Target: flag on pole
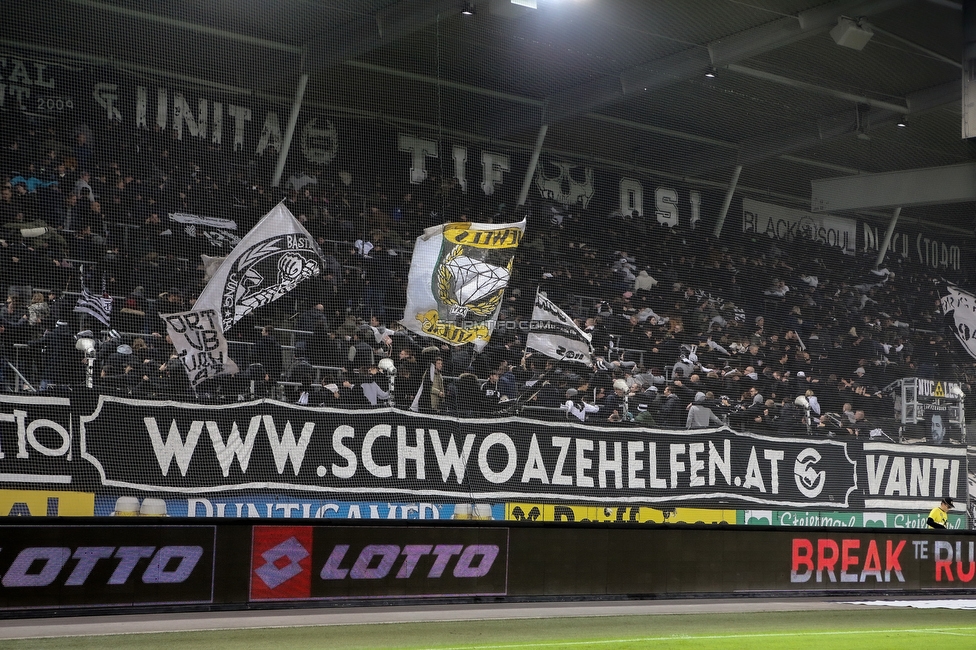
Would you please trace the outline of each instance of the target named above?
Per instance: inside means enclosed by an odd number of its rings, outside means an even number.
[[[592,351],[591,335],[579,328],[568,315],[542,293],[537,291],[529,332],[526,339],[526,347],[535,350],[553,358],[590,364]]]
[[[324,263],[324,255],[313,237],[283,204],[279,203],[248,232],[226,257],[194,304],[198,308],[219,310],[224,332],[243,317],[258,308],[271,303],[294,289],[300,282],[320,274]]]
[[[111,317],[113,302],[113,297],[107,292],[105,276],[102,277],[102,286],[100,294],[95,294],[88,288],[85,277],[84,267],[81,267],[81,283],[82,293],[72,311],[87,314],[93,317],[106,326],[110,326]]]
[[[160,315],[167,322],[167,331],[193,386],[213,376],[237,372],[238,368],[229,356],[224,332],[249,313],[282,297],[304,280],[319,275],[324,263],[324,256],[314,239],[283,204],[278,204],[234,247],[216,270],[190,311]]]
[[[416,240],[408,280],[406,307],[402,323],[408,330],[455,345],[471,343],[479,350],[487,344],[494,328],[511,275],[515,252],[524,235],[526,220],[517,223],[501,224],[481,224],[466,222],[449,223],[429,228]]]
[[[949,285],[945,289],[940,302],[945,318],[945,322],[961,344],[972,357],[976,358],[976,296],[955,286]]]

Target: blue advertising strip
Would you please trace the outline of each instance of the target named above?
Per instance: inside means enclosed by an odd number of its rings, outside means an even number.
[[[218,518],[344,519],[421,520],[505,520],[505,504],[467,504],[411,502],[337,501],[291,494],[230,495],[199,497],[163,499],[168,517]],[[104,517],[117,515],[118,498],[113,496],[100,496],[95,499],[94,516]]]

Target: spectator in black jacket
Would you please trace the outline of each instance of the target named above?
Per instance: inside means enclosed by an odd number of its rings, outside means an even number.
[[[261,336],[252,348],[249,363],[261,365],[268,376],[270,381],[275,382],[280,378],[283,364],[283,351],[281,345],[274,337],[273,330],[269,325],[261,329]]]

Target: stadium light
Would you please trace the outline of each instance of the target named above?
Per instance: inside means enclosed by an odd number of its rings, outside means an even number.
[[[845,47],[859,51],[863,49],[873,36],[873,32],[867,22],[863,20],[854,20],[843,16],[838,19],[837,25],[830,30],[830,34],[836,44]]]
[[[464,2],[463,7],[460,14],[467,16],[476,15],[476,7],[473,2]]]

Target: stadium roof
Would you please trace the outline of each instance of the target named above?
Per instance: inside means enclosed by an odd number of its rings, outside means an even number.
[[[738,163],[743,165],[739,185],[797,205],[810,204],[810,180],[866,172],[881,172],[973,162],[973,145],[960,138],[963,29],[961,3],[948,0],[581,0],[529,0],[368,0],[214,0],[207,2],[158,2],[150,0],[5,0],[3,14],[8,30],[1,44],[43,52],[48,56],[76,56],[138,71],[161,73],[189,82],[242,88],[290,102],[302,70],[311,75],[304,101],[348,111],[387,116],[390,120],[435,125],[445,131],[531,147],[542,124],[549,124],[544,148],[620,165],[726,185]],[[956,234],[973,236],[974,203],[905,208],[901,218],[922,221]],[[861,51],[839,45],[829,32],[846,16],[874,34]],[[883,224],[886,213],[874,210],[866,216]],[[475,15],[461,15],[464,4],[474,4]],[[895,126],[907,114],[908,127]]]

